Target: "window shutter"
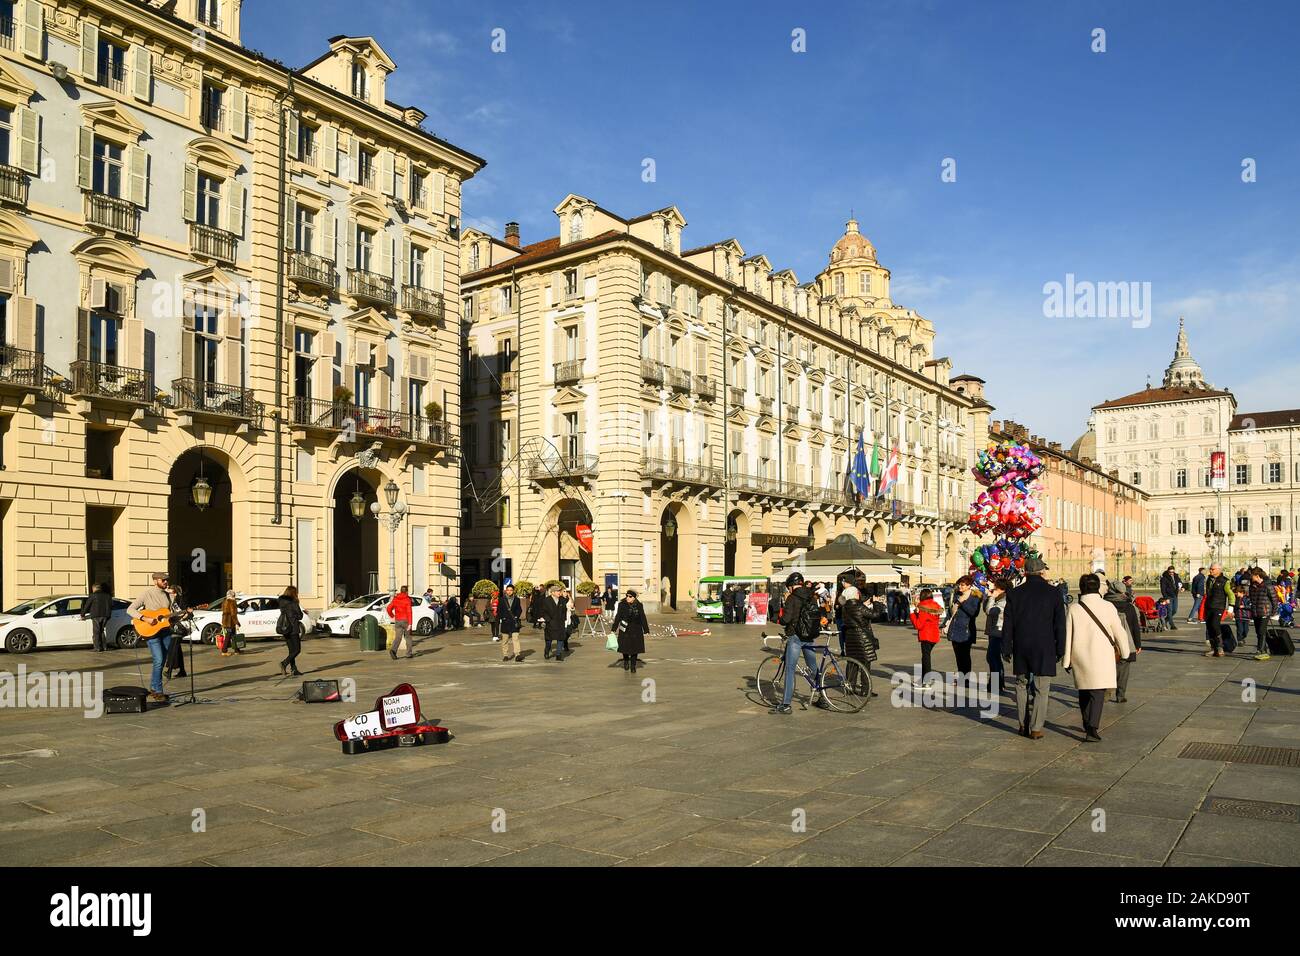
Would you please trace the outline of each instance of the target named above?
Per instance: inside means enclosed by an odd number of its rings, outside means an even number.
[[[399,387],[400,389],[399,410],[404,415],[412,413],[418,415],[422,414],[419,409],[409,409],[409,385],[410,379],[405,376],[401,377]]]
[[[559,305],[562,300],[563,290],[563,272],[555,272],[552,277],[552,290],[551,305],[554,307]]]
[[[323,220],[322,248],[320,254],[331,262],[335,262],[337,258],[337,218],[332,214],[322,211],[321,216]]]
[[[224,310],[221,316],[221,334],[224,338],[242,341],[243,337],[243,316],[239,307],[232,307]]]
[[[81,71],[83,78],[93,82],[97,79],[97,66],[98,46],[99,38],[97,25],[88,21],[83,20],[81,24]]]
[[[335,335],[326,332],[318,334],[320,353],[313,365],[313,372],[315,396],[322,399],[332,398],[333,370],[335,351]]]
[[[707,375],[707,355],[706,344],[703,339],[697,339],[695,345],[695,366],[694,370],[696,375]]]
[[[90,311],[86,309],[79,309],[77,321],[77,360],[84,362],[89,360],[90,327]]]
[[[322,147],[321,166],[326,172],[337,175],[338,169],[338,129],[331,125],[322,125],[321,129],[323,142]]]
[[[137,146],[127,146],[128,188],[128,200],[135,205],[143,208],[147,203],[147,183],[148,157],[145,150]]]
[[[387,149],[382,149],[379,154],[379,169],[378,174],[380,190],[388,196],[394,196],[394,181],[395,173],[393,152]]]
[[[102,278],[92,278],[91,285],[90,307],[92,310],[103,309],[107,306],[108,283]]]
[[[147,102],[151,99],[152,63],[151,52],[142,45],[134,45],[131,49],[131,83],[132,93],[135,99]]]
[[[243,344],[240,339],[231,337],[224,340],[221,344],[221,349],[224,354],[223,373],[224,380],[223,384],[234,387],[242,386],[243,377]]]
[[[400,264],[400,284],[409,284],[411,279],[411,271],[412,245],[409,237],[403,237],[402,242],[402,250]]]
[[[194,222],[197,217],[197,179],[198,171],[196,166],[192,164],[187,164],[184,169],[183,204],[183,220],[187,222]]]
[[[585,360],[586,354],[586,345],[585,324],[581,316],[575,326],[577,334],[576,354],[576,358],[580,360]]]
[[[137,318],[128,318],[123,321],[122,325],[125,342],[126,360],[123,364],[128,367],[143,368],[144,362],[144,321]]]
[[[91,190],[93,183],[93,171],[92,167],[94,143],[94,136],[91,128],[83,126],[79,128],[78,145],[78,185],[80,189]]]
[[[39,117],[34,111],[24,106],[18,106],[15,112],[15,127],[18,133],[18,167],[31,174],[40,174],[39,155]]]
[[[21,50],[26,56],[37,59],[43,59],[43,16],[44,6],[36,0],[22,0],[22,14],[21,18],[22,28],[20,38]]]
[[[348,177],[351,182],[356,183],[360,183],[360,175],[359,152],[360,146],[359,141],[355,135],[349,136],[348,157]]]
[[[14,282],[15,264],[13,260],[8,258],[0,258],[0,293],[5,293],[12,294],[14,291]],[[3,341],[0,341],[0,345],[3,345]]]
[[[15,330],[14,335],[14,344],[18,348],[34,352],[36,345],[36,304],[33,298],[26,296],[16,296],[11,301],[13,306]]]
[[[239,88],[231,88],[231,127],[233,135],[237,138],[242,140],[247,138],[247,93]]]
[[[439,294],[443,294],[444,284],[444,276],[443,271],[444,267],[443,254],[441,249],[435,247],[428,250],[426,279],[425,286]]]
[[[394,270],[393,251],[394,241],[385,232],[381,231],[376,234],[376,240],[380,253],[379,274],[395,279]]]
[[[183,379],[194,379],[194,361],[195,335],[193,330],[195,306],[193,299],[187,297],[182,302],[183,322],[181,341],[181,366]]]
[[[298,113],[291,110],[286,113],[286,143],[287,155],[293,159],[302,159],[299,149],[300,122]]]
[[[297,202],[294,196],[286,194],[285,201],[284,247],[293,251],[296,247],[296,236]]]
[[[566,360],[564,330],[560,325],[556,324],[553,328],[553,339],[552,362],[553,364],[562,362]]]
[[[355,267],[356,259],[356,234],[357,228],[355,220],[349,217],[346,221],[346,259],[345,264],[346,268],[351,269]]]
[[[445,195],[445,175],[441,172],[434,172],[430,178],[430,192],[428,202],[428,207],[431,212],[439,215],[444,212],[445,205],[444,201]]]
[[[245,200],[245,189],[241,184],[229,179],[226,184],[227,189],[226,206],[226,230],[238,236],[243,236],[243,227]]]

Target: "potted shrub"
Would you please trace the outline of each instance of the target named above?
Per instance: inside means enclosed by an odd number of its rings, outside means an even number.
[[[423,410],[428,423],[427,427],[430,440],[435,441],[440,440],[442,428],[442,405],[436,401],[426,403]]]
[[[575,587],[574,608],[576,614],[585,614],[591,606],[593,596],[599,590],[597,585],[592,580],[584,580]]]
[[[471,588],[470,596],[474,603],[474,609],[480,621],[485,617],[490,599],[497,591],[497,586],[493,581],[486,579],[479,579]]]
[[[525,579],[513,582],[516,590],[516,594],[519,598],[521,603],[521,619],[525,621],[529,620],[528,615],[528,610],[534,585],[533,582]]]

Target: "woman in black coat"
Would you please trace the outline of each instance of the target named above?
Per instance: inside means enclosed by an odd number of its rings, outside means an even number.
[[[278,600],[280,614],[277,624],[277,631],[285,640],[288,656],[278,664],[284,676],[302,676],[296,665],[296,659],[301,649],[302,623],[303,613],[299,600],[297,587],[289,585]]]
[[[637,655],[645,652],[645,638],[649,627],[644,608],[639,602],[635,591],[629,590],[624,600],[620,602],[614,618],[613,625],[617,637],[623,668],[635,673],[638,662]]]
[[[862,596],[866,586],[865,578],[861,577],[852,581],[852,586],[844,590],[845,597],[840,609],[844,630],[843,636],[844,656],[858,661],[869,667],[877,658],[878,641],[875,637],[870,621],[870,610],[864,602]]]
[[[554,658],[558,662],[564,661],[563,655],[567,645],[568,601],[562,594],[561,586],[553,586],[546,597],[541,603],[541,614],[543,619],[544,659],[549,659],[552,654],[552,643],[555,644]]]

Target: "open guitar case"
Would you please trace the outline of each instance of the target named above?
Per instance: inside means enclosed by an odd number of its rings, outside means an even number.
[[[342,720],[334,723],[334,734],[341,744],[343,754],[352,755],[401,747],[421,746],[433,743],[444,743],[450,740],[450,730],[423,719],[417,690],[408,683],[398,684],[390,693],[376,697],[374,710],[381,714],[381,721],[385,712],[383,705],[384,699],[407,694],[411,695],[414,705],[415,720],[399,725],[382,724],[381,732],[370,736],[350,738],[344,726],[346,721]]]

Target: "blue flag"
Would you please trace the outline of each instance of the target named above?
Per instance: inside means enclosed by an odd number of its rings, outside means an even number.
[[[865,429],[860,432],[856,450],[853,461],[851,482],[855,493],[860,497],[866,497],[870,494],[871,484],[871,478],[866,457],[864,437]]]

